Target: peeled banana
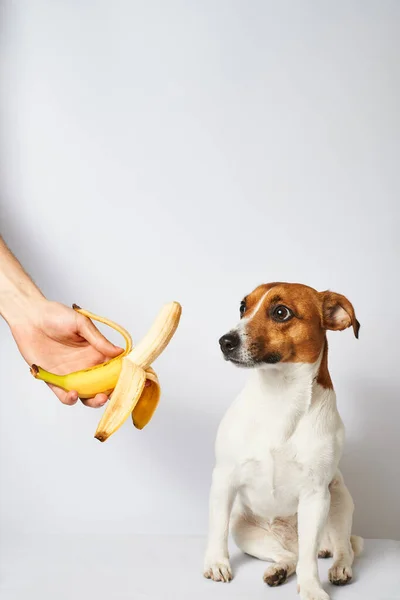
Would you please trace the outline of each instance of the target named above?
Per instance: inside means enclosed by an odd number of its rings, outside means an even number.
[[[36,378],[64,389],[77,391],[80,398],[89,398],[99,393],[112,394],[94,436],[101,441],[107,440],[126,420],[131,413],[134,427],[142,430],[151,419],[158,405],[161,391],[157,375],[150,366],[166,347],[177,329],[181,314],[180,303],[172,302],[163,307],[149,331],[137,346],[132,348],[132,340],[130,334],[116,323],[73,305],[75,310],[88,317],[106,324],[119,331],[126,341],[126,348],[122,354],[100,365],[61,376],[49,372],[34,364],[31,367],[31,373]]]

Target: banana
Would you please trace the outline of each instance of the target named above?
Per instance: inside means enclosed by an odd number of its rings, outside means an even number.
[[[67,390],[76,390],[80,398],[89,398],[101,392],[112,393],[94,436],[102,442],[108,439],[126,420],[131,412],[134,426],[138,429],[143,429],[151,419],[158,405],[161,392],[157,375],[150,366],[166,347],[177,329],[182,311],[180,303],[172,302],[162,308],[149,331],[137,346],[132,348],[132,340],[130,334],[116,323],[73,305],[74,309],[91,319],[96,320],[116,329],[125,339],[126,347],[123,353],[107,362],[87,369],[60,376],[49,372],[34,364],[31,367],[31,373],[36,378]]]
[[[173,301],[162,308],[152,326],[141,342],[128,353],[122,360],[123,366],[116,386],[96,431],[95,437],[101,441],[105,440],[116,431],[115,422],[119,423],[118,427],[123,424],[130,412],[134,412],[143,392],[131,397],[127,392],[132,376],[132,368],[130,362],[144,370],[148,369],[153,361],[159,356],[168,344],[177,329],[181,313],[181,307],[179,303]],[[136,414],[133,414],[133,422],[137,428],[141,429],[147,424],[155,410],[150,410],[148,402],[152,399],[153,403],[158,403],[159,394],[153,392],[152,395],[146,391],[144,400],[142,405],[138,407]]]
[[[31,372],[34,377],[38,379],[57,386],[67,391],[76,390],[80,398],[85,399],[90,398],[99,393],[105,393],[108,395],[115,387],[120,374],[122,363],[122,358],[130,352],[132,348],[132,339],[129,333],[117,323],[80,308],[78,305],[74,304],[73,309],[89,318],[105,324],[111,327],[120,333],[124,338],[126,343],[126,347],[123,353],[112,359],[106,362],[87,369],[74,372],[62,376],[51,373],[34,364],[31,367]]]

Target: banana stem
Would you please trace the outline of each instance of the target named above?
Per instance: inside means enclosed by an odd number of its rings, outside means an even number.
[[[43,369],[35,364],[30,367],[30,372],[36,379],[44,381],[66,390],[65,383],[65,376],[56,375]]]

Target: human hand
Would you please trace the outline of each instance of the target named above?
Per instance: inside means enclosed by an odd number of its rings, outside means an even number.
[[[23,357],[29,365],[35,363],[47,370],[61,375],[91,367],[104,362],[119,355],[124,350],[114,345],[105,338],[96,327],[91,320],[65,305],[41,298],[32,305],[31,310],[16,322],[10,324],[12,334]],[[66,391],[53,385],[48,384],[61,402],[68,405],[74,405],[78,400],[78,393],[74,391]],[[98,394],[93,398],[81,400],[83,404],[95,408],[103,406],[109,400],[106,394]]]

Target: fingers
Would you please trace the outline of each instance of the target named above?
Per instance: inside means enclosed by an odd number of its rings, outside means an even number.
[[[108,396],[106,394],[100,393],[101,394],[97,394],[95,397],[88,399],[81,399],[81,401],[85,406],[93,408],[99,408],[105,405],[105,404],[108,400]]]
[[[61,402],[65,405],[72,406],[76,404],[79,398],[77,391],[70,391],[68,392],[62,389],[51,384],[47,384]],[[105,405],[108,400],[108,395],[101,393],[90,399],[81,399],[82,404],[88,407],[95,408],[99,408]]]
[[[90,319],[78,313],[77,317],[78,333],[85,339],[99,352],[105,356],[112,358],[118,356],[124,349],[113,344],[103,336]]]
[[[70,391],[68,392],[58,387],[51,384],[47,384],[50,389],[54,392],[57,397],[63,404],[71,406],[77,403],[78,399],[78,395],[76,391]]]

